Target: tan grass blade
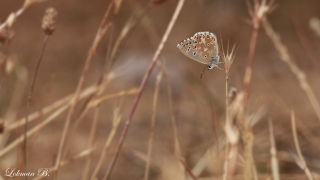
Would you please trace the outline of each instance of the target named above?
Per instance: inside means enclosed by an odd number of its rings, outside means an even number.
[[[267,34],[273,43],[276,49],[279,53],[280,54],[280,58],[289,66],[292,72],[296,77],[298,81],[301,88],[303,89],[307,96],[317,116],[319,121],[320,121],[320,106],[316,96],[315,95],[308,82],[305,74],[297,65],[293,60],[291,57],[287,48],[281,41],[280,37],[273,29],[270,23],[266,20],[263,22],[263,26]]]

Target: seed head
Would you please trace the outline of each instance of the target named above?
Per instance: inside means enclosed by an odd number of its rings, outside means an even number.
[[[226,53],[225,52],[222,48],[222,54],[224,62],[225,68],[225,72],[228,76],[229,72],[229,71],[234,60],[235,56],[235,43],[233,46],[230,53],[229,52],[229,43],[228,41],[228,45]]]
[[[45,13],[45,14],[43,18],[42,24],[42,28],[44,31],[46,35],[53,35],[51,34],[55,31],[55,27],[57,16],[57,11],[53,8],[48,8]]]

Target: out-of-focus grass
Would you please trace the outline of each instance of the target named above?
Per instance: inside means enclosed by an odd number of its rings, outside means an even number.
[[[177,43],[199,31],[210,31],[222,37],[223,44],[237,44],[236,55],[228,76],[228,86],[236,88],[241,96],[252,28],[243,20],[249,18],[245,1],[200,0],[186,2],[160,56],[159,62],[146,85],[145,89],[133,118],[127,137],[110,179],[144,179],[146,161],[149,161],[149,179],[186,179],[191,178],[185,170],[187,166],[198,179],[223,178],[225,155],[225,129],[226,110],[225,73],[217,69],[206,72],[200,81],[199,76],[204,66],[183,56],[176,48]],[[36,136],[29,137],[32,144],[28,152],[28,171],[36,172],[39,168],[53,167],[67,114],[65,109],[70,106],[70,99],[53,109],[40,110],[75,92],[88,52],[103,16],[110,1],[48,1],[32,4],[17,18],[10,30],[14,35],[10,42],[2,42],[0,48],[0,64],[1,68],[0,87],[0,97],[1,111],[0,130],[4,129],[0,136],[0,173],[11,167],[24,171],[21,165],[21,148],[17,145],[5,154],[1,154],[17,140],[23,132],[22,128],[13,128],[16,122],[25,116],[28,88],[23,88],[23,82],[29,87],[44,36],[41,29],[42,15],[47,7],[55,7],[59,15],[55,32],[48,43],[39,72],[30,109],[29,130],[34,129]],[[258,32],[247,107],[244,113],[249,120],[260,119],[252,128],[252,155],[258,177],[271,177],[274,166],[271,162],[277,160],[280,179],[305,179],[304,171],[296,164],[294,141],[291,131],[290,112],[294,109],[297,134],[303,158],[314,179],[318,177],[319,166],[319,134],[317,130],[319,126],[316,101],[320,99],[320,89],[319,73],[314,63],[319,63],[319,36],[317,35],[315,19],[320,17],[318,9],[320,3],[315,1],[275,1],[276,8],[267,18],[275,33],[280,35],[283,44],[299,71],[293,71],[291,66],[286,63],[280,47],[274,46],[269,32],[260,27]],[[75,109],[75,116],[70,120],[72,127],[88,102],[99,102],[99,116],[94,116],[96,104],[88,109],[77,129],[67,138],[68,150],[63,156],[64,166],[59,169],[59,179],[78,179],[82,177],[85,166],[91,164],[86,176],[90,178],[100,158],[111,131],[115,133],[113,112],[118,108],[121,119],[118,129],[107,147],[108,151],[96,176],[99,180],[103,178],[116,148],[120,133],[132,104],[134,93],[121,93],[138,87],[175,9],[177,1],[165,1],[150,8],[147,0],[130,2],[123,1],[116,16],[113,8],[107,22],[112,23],[106,35],[102,39],[92,60],[83,89],[90,91],[89,95],[81,97]],[[230,152],[236,152],[232,171],[234,179],[243,178],[246,155],[246,139],[240,138],[235,149]],[[24,1],[3,0],[0,7],[0,16],[3,22],[23,5]],[[143,13],[144,9],[148,9],[143,17],[122,41],[118,38],[130,18],[134,19]],[[160,70],[164,72],[162,80],[158,87],[157,111],[153,110],[153,104],[156,76]],[[105,68],[117,40],[121,43],[115,56],[114,65],[107,74]],[[156,120],[153,129],[152,153],[148,159],[148,146],[152,114]],[[105,81],[105,90],[99,93],[96,85],[104,73],[109,75],[110,81]],[[305,42],[301,42],[297,33],[296,25],[292,25],[293,20],[299,23],[304,32]],[[98,117],[94,140],[89,141],[93,117]],[[268,124],[270,118],[273,123],[274,144],[271,146]],[[175,138],[171,122],[173,116],[177,122],[177,135]],[[179,156],[175,152],[175,142],[178,138],[181,152]],[[307,95],[303,80],[308,84],[308,89],[313,91],[313,96]],[[41,123],[45,123],[51,117],[55,118],[41,129],[37,129]],[[171,89],[171,97],[167,90],[166,75]],[[13,70],[9,69],[12,58],[16,62]],[[276,149],[276,156],[269,152],[271,147]],[[118,95],[112,100],[105,98],[113,95]],[[299,72],[303,72],[305,79],[299,77]],[[305,41],[309,44],[307,51]],[[97,97],[91,93],[98,93]]]

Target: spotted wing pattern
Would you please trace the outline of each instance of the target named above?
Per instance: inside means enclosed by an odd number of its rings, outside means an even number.
[[[192,59],[198,62],[205,64],[210,64],[211,61],[213,56],[217,56],[219,53],[218,45],[216,36],[213,33],[209,32],[199,32],[195,34],[193,35],[195,36],[186,39],[178,44],[177,47],[183,54]]]

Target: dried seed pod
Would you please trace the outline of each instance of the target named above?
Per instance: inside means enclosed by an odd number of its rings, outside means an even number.
[[[45,13],[45,14],[43,18],[42,24],[42,28],[44,31],[46,35],[53,35],[51,34],[55,31],[55,27],[57,16],[57,11],[53,8],[48,8]]]

